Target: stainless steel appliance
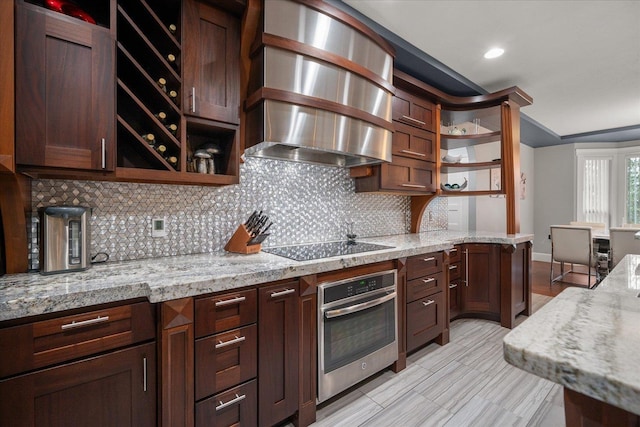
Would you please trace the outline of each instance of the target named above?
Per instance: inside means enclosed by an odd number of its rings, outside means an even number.
[[[47,274],[86,270],[90,265],[89,230],[88,213],[90,208],[71,206],[53,206],[40,209],[41,236],[40,257],[40,273]]]
[[[318,402],[322,402],[375,373],[387,367],[398,359],[397,303],[396,292],[397,270],[390,270],[337,281],[318,284]]]

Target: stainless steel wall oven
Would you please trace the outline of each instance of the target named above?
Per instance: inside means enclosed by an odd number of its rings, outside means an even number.
[[[397,270],[388,270],[338,281],[321,283],[318,288],[318,402],[322,402],[395,362],[398,358],[397,303],[396,292]]]

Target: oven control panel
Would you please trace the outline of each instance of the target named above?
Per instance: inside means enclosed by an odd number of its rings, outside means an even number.
[[[336,301],[354,296],[363,294],[384,288],[394,286],[396,278],[396,274],[394,270],[393,272],[380,273],[373,275],[363,276],[338,282],[320,285],[324,288],[323,303],[326,304]]]

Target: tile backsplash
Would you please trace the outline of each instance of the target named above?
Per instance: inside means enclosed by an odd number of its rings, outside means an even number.
[[[275,246],[311,242],[344,240],[348,223],[353,221],[355,233],[360,237],[370,237],[408,233],[410,225],[410,197],[382,194],[355,193],[354,179],[349,178],[349,169],[273,160],[249,158],[241,166],[240,184],[221,187],[188,186],[87,181],[51,180],[33,180],[32,185],[32,217],[30,231],[30,268],[38,269],[39,240],[37,208],[54,205],[91,206],[91,253],[106,252],[113,261],[221,251],[239,223],[244,222],[254,209],[262,209],[274,222],[264,246]],[[435,198],[428,207],[423,219],[422,231],[447,228],[447,198]],[[167,237],[157,238],[151,237],[151,223],[154,218],[165,218]]]

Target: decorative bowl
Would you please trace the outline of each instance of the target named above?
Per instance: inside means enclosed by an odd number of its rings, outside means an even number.
[[[462,155],[456,155],[446,154],[442,159],[444,162],[449,163],[458,163],[461,161],[462,157]]]
[[[440,186],[443,191],[460,191],[464,190],[467,186],[468,182],[466,178],[464,178],[464,180],[463,184],[459,185],[460,184],[451,184],[447,183],[445,184],[441,183]]]

